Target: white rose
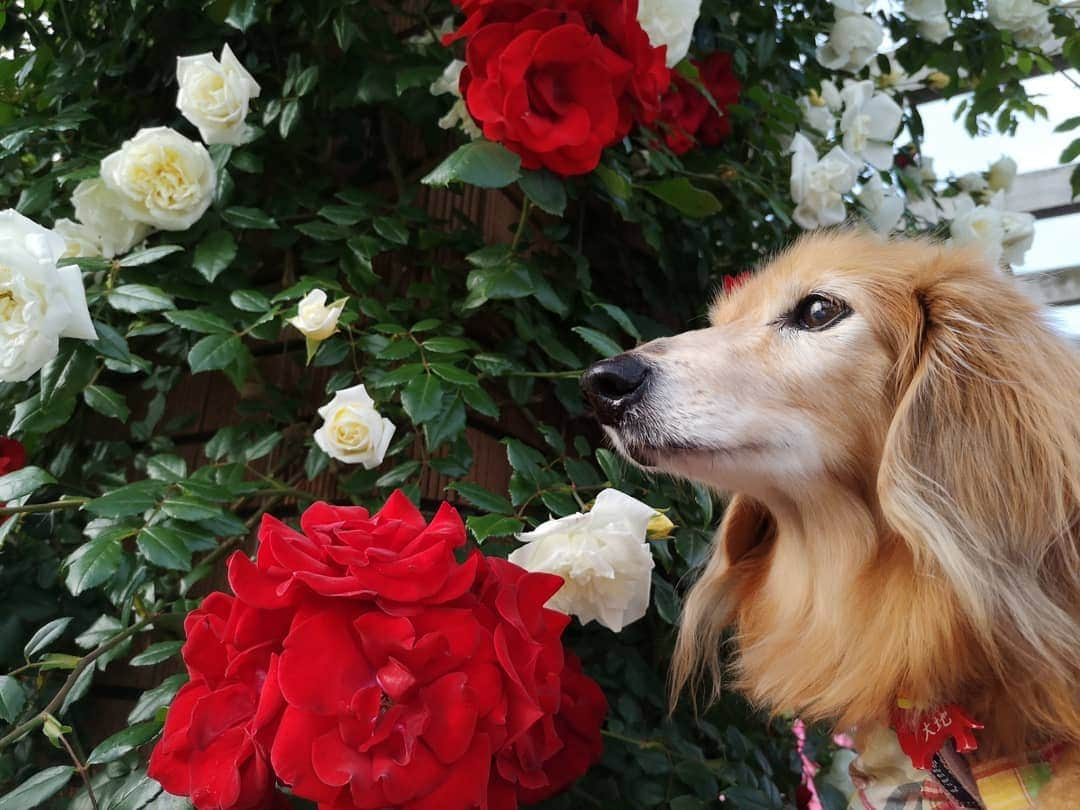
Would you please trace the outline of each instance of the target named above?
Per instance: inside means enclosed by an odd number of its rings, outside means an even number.
[[[640,0],[637,17],[638,21],[647,34],[653,47],[666,46],[666,64],[670,69],[684,59],[689,51],[695,24],[700,14],[701,0]]]
[[[240,145],[250,140],[251,130],[246,123],[250,100],[260,95],[260,86],[225,44],[219,61],[209,53],[177,58],[176,74],[179,87],[176,106],[187,119],[198,128],[201,137],[206,144],[223,144]]]
[[[379,414],[362,384],[338,391],[330,402],[317,411],[325,422],[314,434],[315,443],[328,455],[347,464],[361,464],[367,469],[374,469],[381,464],[396,429],[393,423]]]
[[[940,44],[946,40],[952,33],[951,25],[947,17],[943,15],[920,21],[918,27],[919,32],[922,37],[936,44]]]
[[[826,79],[821,82],[820,96],[830,110],[835,113],[839,113],[843,102],[840,90],[832,80]]]
[[[548,607],[577,617],[584,624],[594,620],[616,632],[645,615],[649,604],[653,558],[645,538],[649,522],[655,512],[650,506],[614,489],[606,489],[599,494],[591,510],[544,523],[532,532],[519,535],[519,540],[526,544],[509,555],[508,560],[530,571],[542,571],[562,576],[565,584],[547,603]]]
[[[97,336],[89,315],[80,269],[74,265],[58,269],[57,263],[66,250],[65,239],[10,209],[0,212],[0,382],[24,381],[38,371],[57,354],[61,336],[95,341]]]
[[[843,70],[854,73],[859,71],[869,63],[876,53],[884,38],[884,32],[881,26],[871,17],[863,15],[847,15],[837,19],[825,44],[817,48],[817,59],[823,66],[832,70]]]
[[[1018,169],[1016,162],[1011,157],[1004,156],[991,165],[988,175],[988,184],[990,189],[994,191],[1009,191],[1014,183]]]
[[[981,172],[970,172],[959,177],[957,180],[958,187],[963,191],[976,196],[989,189],[989,184],[987,179]]]
[[[792,142],[791,197],[797,205],[793,217],[802,228],[809,229],[839,224],[844,221],[846,215],[843,194],[851,190],[858,175],[860,166],[839,146],[835,147],[824,157],[819,160],[812,144],[801,134],[796,134]]]
[[[835,115],[824,100],[818,93],[813,95],[800,97],[797,103],[802,113],[803,118],[810,127],[821,135],[828,136],[831,132],[835,123]]]
[[[886,93],[874,92],[873,82],[868,80],[847,85],[842,94],[846,106],[841,121],[844,148],[849,154],[861,157],[878,170],[888,170],[893,164],[893,143],[903,116],[901,108]]]
[[[1035,217],[1030,213],[1007,211],[1001,211],[1002,245],[1002,260],[1011,265],[1022,265],[1027,251],[1032,247],[1035,235]]]
[[[186,230],[202,216],[210,205],[216,180],[214,165],[205,147],[184,137],[169,127],[141,129],[133,139],[124,142],[120,150],[109,155],[101,162],[101,176],[108,188],[119,194],[123,211],[129,218],[169,231]]]
[[[101,255],[107,259],[125,253],[148,236],[152,229],[144,223],[131,219],[123,210],[123,198],[116,192],[108,188],[101,178],[81,181],[73,192],[72,197],[76,220],[95,234],[101,248]]]
[[[87,226],[66,218],[55,221],[52,231],[65,241],[65,249],[61,258],[81,258],[102,256],[103,252],[97,234]]]
[[[316,289],[309,292],[299,303],[297,315],[287,321],[305,335],[309,340],[320,341],[327,339],[337,331],[337,325],[347,300],[343,298],[327,306],[327,296],[324,291]]]
[[[923,21],[933,19],[945,15],[946,11],[946,5],[945,0],[905,0],[903,6],[904,13],[909,19],[917,21]]]
[[[875,0],[829,0],[839,14],[862,14],[868,11],[870,7],[874,4]]]
[[[954,218],[950,225],[951,236],[949,242],[958,246],[977,246],[982,248],[984,253],[996,264],[1000,263],[1002,256],[1002,239],[1004,235],[1001,213],[998,209],[987,205],[976,205],[967,197],[956,204]]]
[[[1022,47],[1039,48],[1042,44],[1053,36],[1053,30],[1049,18],[1047,5],[1031,0],[988,0],[989,20],[995,27],[1012,32],[1014,41]]]
[[[466,63],[462,60],[455,59],[448,64],[439,78],[430,84],[429,91],[434,95],[440,95],[449,94],[455,97],[456,101],[447,113],[439,119],[438,124],[440,128],[449,130],[456,127],[461,129],[467,136],[474,140],[481,137],[482,133],[469,112],[460,90],[460,75]]]
[[[867,212],[868,220],[877,232],[884,234],[888,234],[895,230],[903,215],[904,209],[904,201],[896,192],[894,188],[885,186],[879,174],[875,173],[857,194],[857,198]]]

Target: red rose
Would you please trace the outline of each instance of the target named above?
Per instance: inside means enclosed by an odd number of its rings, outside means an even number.
[[[8,473],[16,471],[24,467],[26,462],[26,452],[24,447],[19,441],[5,437],[0,437],[0,475],[4,475]]]
[[[324,810],[395,807],[411,810],[463,810],[481,805],[486,788],[493,753],[488,727],[499,728],[505,720],[505,700],[490,631],[468,609],[431,607],[411,617],[388,615],[370,603],[366,610],[353,601],[323,600],[320,605],[299,610],[281,657],[279,681],[287,705],[271,754],[276,773],[298,796],[318,802]]]
[[[562,580],[476,553],[460,564],[452,552],[464,542],[464,529],[455,511],[445,503],[430,524],[399,492],[376,514],[318,503],[302,514],[300,533],[271,518],[263,523],[257,563],[237,554],[229,562],[236,598],[214,593],[187,619],[183,656],[192,680],[177,694],[149,769],[170,793],[190,795],[198,810],[269,807],[279,800],[275,780],[325,810],[397,807],[409,810],[515,810],[519,801],[554,795],[580,776],[600,755],[600,729],[607,708],[599,689],[562,650],[561,635],[570,617],[544,607]]]
[[[274,789],[275,780],[269,763],[269,749],[277,728],[283,703],[277,683],[278,652],[290,617],[285,612],[256,610],[226,594],[214,593],[184,622],[187,638],[182,653],[192,679],[179,690],[168,712],[162,738],[151,755],[148,771],[172,795],[189,795],[197,810],[254,810],[288,805]]]
[[[466,541],[464,527],[456,511],[445,502],[430,524],[407,498],[397,490],[378,513],[370,516],[365,509],[316,503],[303,513],[300,534],[272,516],[265,516],[259,531],[260,544],[256,564],[238,552],[229,561],[229,582],[238,597],[252,606],[270,609],[294,604],[307,594],[375,599],[389,610],[411,610],[418,604],[439,604],[453,600],[467,591],[475,577],[476,559],[457,566],[452,552]]]
[[[668,147],[677,154],[684,154],[696,144],[716,145],[731,134],[731,120],[726,113],[728,108],[738,101],[741,86],[731,69],[730,54],[714,53],[702,62],[695,62],[702,85],[708,90],[716,104],[725,113],[722,117],[697,87],[676,72],[672,71],[673,82],[669,91],[662,99],[660,120],[666,125],[664,135]]]
[[[461,39],[467,38],[485,25],[502,22],[518,22],[531,13],[551,5],[547,0],[460,0],[453,3],[460,8],[466,17],[465,22],[455,31],[443,37],[442,44],[448,46]]]
[[[620,137],[621,117],[618,101],[627,85],[634,65],[611,51],[574,16],[546,9],[535,13],[516,23],[497,23],[484,26],[469,39],[461,86],[469,111],[489,140],[500,142],[522,157],[522,165],[530,170],[544,166],[564,176],[589,172],[598,164],[602,150]]]

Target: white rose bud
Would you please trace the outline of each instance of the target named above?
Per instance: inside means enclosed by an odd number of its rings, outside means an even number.
[[[685,58],[689,50],[695,25],[700,14],[701,0],[640,0],[637,17],[640,24],[647,34],[653,47],[666,46],[666,66],[672,68]]]
[[[66,218],[58,220],[54,223],[53,232],[65,240],[65,249],[61,258],[82,258],[103,256],[103,252],[97,234],[87,226]]]
[[[438,120],[438,126],[443,129],[451,129],[458,127],[471,139],[477,139],[483,134],[469,113],[460,90],[460,76],[466,62],[456,59],[450,62],[439,77],[429,87],[430,94],[437,95],[451,94],[456,100],[448,112]]]
[[[80,269],[75,266],[58,268],[57,264],[67,248],[64,238],[37,224],[13,210],[0,211],[0,382],[16,382],[26,380],[56,356],[61,336],[95,341],[97,336],[89,315]]]
[[[1010,191],[1014,182],[1018,169],[1016,162],[1011,157],[1004,156],[991,165],[988,175],[988,184],[990,189],[994,191]]]
[[[374,469],[381,464],[396,429],[393,423],[379,414],[362,384],[338,391],[330,402],[317,411],[325,422],[314,434],[315,443],[328,455],[347,464],[360,464],[367,469]]]
[[[584,624],[594,620],[616,632],[645,615],[649,604],[653,558],[645,538],[650,521],[656,513],[652,507],[614,489],[607,489],[600,493],[590,511],[546,522],[533,531],[518,536],[525,545],[509,555],[508,559],[528,570],[552,573],[563,577],[564,585],[546,604],[550,608],[576,616]]]
[[[119,195],[123,212],[130,218],[162,230],[177,231],[189,229],[205,212],[211,203],[216,177],[214,165],[205,147],[184,137],[169,127],[141,129],[133,139],[124,142],[120,150],[107,156],[101,163],[101,175],[107,187]]]
[[[223,47],[220,62],[209,53],[178,58],[176,75],[179,87],[176,106],[185,117],[198,128],[201,137],[206,144],[222,144],[239,145],[249,141],[251,132],[246,122],[250,99],[260,96],[260,86],[234,55],[227,44]]]
[[[826,43],[817,49],[817,59],[823,66],[832,70],[842,70],[854,73],[859,71],[871,61],[884,40],[884,32],[881,26],[871,17],[863,15],[845,15],[837,18]]]
[[[72,197],[76,220],[94,233],[101,248],[101,256],[109,258],[126,253],[135,245],[144,240],[152,230],[147,224],[133,220],[123,211],[123,198],[116,192],[108,188],[101,178],[81,181],[73,192]]]
[[[316,289],[309,292],[299,303],[297,315],[287,321],[302,333],[310,340],[319,341],[327,339],[337,331],[337,324],[346,304],[347,298],[340,299],[327,306],[327,296],[324,291]]]
[[[981,193],[989,189],[989,184],[987,179],[981,172],[970,172],[961,176],[957,180],[957,184],[961,190],[970,194],[977,196]]]

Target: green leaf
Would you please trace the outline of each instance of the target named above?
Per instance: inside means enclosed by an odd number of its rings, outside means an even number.
[[[248,207],[233,206],[222,211],[222,216],[229,224],[242,229],[277,229],[278,225],[272,216],[259,209]]]
[[[653,578],[653,600],[658,613],[662,620],[671,625],[675,625],[678,620],[680,609],[679,598],[671,584],[658,574],[654,573]]]
[[[282,139],[287,139],[295,129],[300,120],[301,104],[298,99],[291,99],[284,103],[280,117],[278,121],[278,127],[279,133]]]
[[[171,517],[181,520],[194,522],[218,517],[223,511],[217,503],[199,497],[188,495],[179,495],[166,498],[161,505],[162,511]]]
[[[298,96],[303,96],[308,94],[317,86],[319,75],[319,69],[317,65],[313,65],[306,68],[297,76],[293,85],[292,92]]]
[[[474,387],[466,387],[461,390],[461,394],[467,406],[478,412],[493,419],[498,419],[500,412],[498,406],[492,398],[483,388],[478,386]]]
[[[476,376],[457,367],[447,363],[432,362],[428,365],[431,371],[446,381],[458,386],[478,386],[479,382]]]
[[[373,226],[376,232],[385,239],[390,242],[401,245],[407,245],[409,240],[409,231],[401,221],[387,217],[376,217],[373,221]]]
[[[403,390],[401,396],[402,404],[406,412],[414,424],[420,424],[434,418],[439,413],[443,395],[443,389],[438,379],[433,374],[425,374],[412,380]]]
[[[137,770],[127,776],[110,799],[109,810],[142,810],[148,803],[162,792],[162,787],[157,781],[152,779],[143,771]]]
[[[164,493],[165,485],[162,481],[142,480],[121,487],[87,503],[84,508],[91,513],[101,517],[118,518],[141,514],[156,505],[158,499]]]
[[[697,188],[686,177],[680,177],[651,184],[645,187],[650,193],[667,203],[686,216],[697,219],[718,213],[722,208],[718,199],[710,192]]]
[[[76,770],[71,766],[54,766],[36,773],[12,791],[0,798],[0,810],[32,810],[43,807],[45,802],[67,785]]]
[[[414,460],[409,460],[389,471],[378,478],[374,484],[378,487],[397,487],[403,484],[413,475],[421,469],[421,462]]]
[[[132,657],[128,665],[138,667],[155,665],[174,657],[182,649],[184,642],[179,640],[172,640],[155,643],[149,646],[142,652]]]
[[[75,550],[66,558],[67,574],[65,582],[70,592],[76,596],[105,582],[119,569],[123,556],[123,546],[114,534],[107,532],[92,539]]]
[[[1062,132],[1069,131],[1073,129],[1080,128],[1080,116],[1073,116],[1062,122],[1054,128],[1054,132]]]
[[[123,395],[108,386],[97,384],[87,387],[83,393],[87,405],[94,410],[108,417],[116,419],[122,422],[126,422],[130,414],[130,410]]]
[[[160,709],[167,707],[178,690],[188,679],[186,674],[181,673],[168,677],[158,686],[144,692],[128,716],[128,722],[133,724],[145,721],[154,717]]]
[[[86,765],[99,765],[114,761],[147,742],[155,736],[161,728],[161,724],[155,721],[148,721],[133,725],[114,734],[104,740],[92,750],[87,759]]]
[[[131,313],[135,313],[175,309],[175,303],[172,297],[159,288],[154,286],[139,284],[126,284],[117,287],[107,294],[107,298],[111,306],[118,310]]]
[[[478,543],[482,543],[490,537],[514,535],[520,532],[524,527],[524,523],[520,519],[499,515],[488,515],[484,516],[469,516],[466,521],[468,530],[472,533]]]
[[[28,466],[13,472],[0,476],[0,503],[8,502],[29,495],[42,486],[56,483],[56,479],[44,469],[34,466]]]
[[[518,182],[522,190],[533,203],[546,212],[559,217],[564,214],[567,202],[567,195],[563,181],[548,170],[543,169],[538,171],[527,171],[523,172]]]
[[[192,348],[188,355],[188,362],[193,373],[223,369],[237,361],[244,354],[244,347],[240,338],[232,334],[212,334],[198,341]]]
[[[233,306],[242,311],[261,313],[269,311],[272,305],[270,299],[262,293],[256,290],[238,290],[230,294],[230,301]]]
[[[86,343],[78,342],[63,348],[59,354],[43,368],[41,373],[40,392],[41,401],[47,403],[56,398],[66,396],[73,396],[83,389],[93,377],[97,365],[93,350]]]
[[[509,500],[490,491],[478,484],[467,482],[457,482],[448,486],[447,489],[455,491],[479,509],[486,512],[497,513],[504,515],[510,515],[515,512]]]
[[[447,186],[453,182],[461,182],[485,188],[502,188],[520,179],[520,158],[501,145],[484,140],[475,140],[460,147],[431,172],[421,180],[422,184],[436,186]]]
[[[17,404],[14,409],[14,418],[8,432],[11,434],[24,433],[38,434],[47,433],[64,425],[71,417],[75,408],[75,397],[68,395],[55,397],[47,402],[43,402],[39,394]]]
[[[160,567],[172,570],[190,571],[192,552],[185,537],[187,533],[162,524],[146,527],[138,533],[136,542],[140,551],[147,560]]]
[[[1063,151],[1059,159],[1060,163],[1065,164],[1070,163],[1078,157],[1080,157],[1080,138],[1077,138],[1070,143]]]
[[[260,0],[234,0],[225,19],[225,23],[245,33],[248,28],[258,20]]]
[[[622,348],[611,338],[605,334],[594,329],[578,326],[571,330],[577,334],[604,357],[611,357],[623,352]]]
[[[462,352],[468,350],[471,346],[470,342],[461,338],[451,337],[433,337],[423,341],[423,348],[428,351],[436,353],[441,353],[445,354]]]
[[[231,334],[234,330],[224,319],[219,316],[204,310],[194,310],[174,310],[165,313],[165,318],[169,321],[184,329],[207,334]]]
[[[43,651],[63,634],[73,619],[73,617],[60,617],[49,622],[37,630],[26,644],[24,648],[24,657],[29,661],[39,653]]]
[[[49,653],[44,656],[39,663],[39,671],[43,672],[57,670],[73,670],[79,665],[81,658],[75,655],[58,653]]]
[[[27,702],[25,692],[16,678],[5,675],[0,675],[0,720],[9,724],[14,723]]]
[[[337,225],[346,226],[351,226],[368,219],[369,215],[366,208],[353,205],[326,205],[319,210],[318,215]]]
[[[130,267],[139,266],[155,262],[166,256],[174,253],[183,251],[183,246],[172,244],[161,245],[134,252],[117,261],[120,267]]]
[[[594,171],[594,175],[598,178],[612,197],[617,200],[624,201],[629,199],[632,194],[633,187],[629,179],[604,165],[598,165]]]
[[[220,229],[211,232],[202,239],[196,248],[193,260],[193,267],[209,282],[213,282],[224,270],[228,268],[237,255],[237,244],[231,233]]]
[[[466,422],[465,407],[460,397],[454,397],[449,406],[444,408],[438,417],[425,423],[424,427],[425,442],[429,451],[433,452],[447,442],[455,439],[465,430]]]

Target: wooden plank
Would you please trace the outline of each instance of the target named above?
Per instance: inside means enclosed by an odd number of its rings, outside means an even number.
[[[1018,175],[1012,188],[1006,196],[1006,208],[1015,211],[1024,211],[1032,213],[1039,218],[1047,218],[1080,211],[1080,199],[1073,200],[1070,178],[1075,166],[1071,164]]]
[[[1020,275],[1018,277],[1023,288],[1037,303],[1049,306],[1058,306],[1080,304],[1080,266],[1049,271]]]

